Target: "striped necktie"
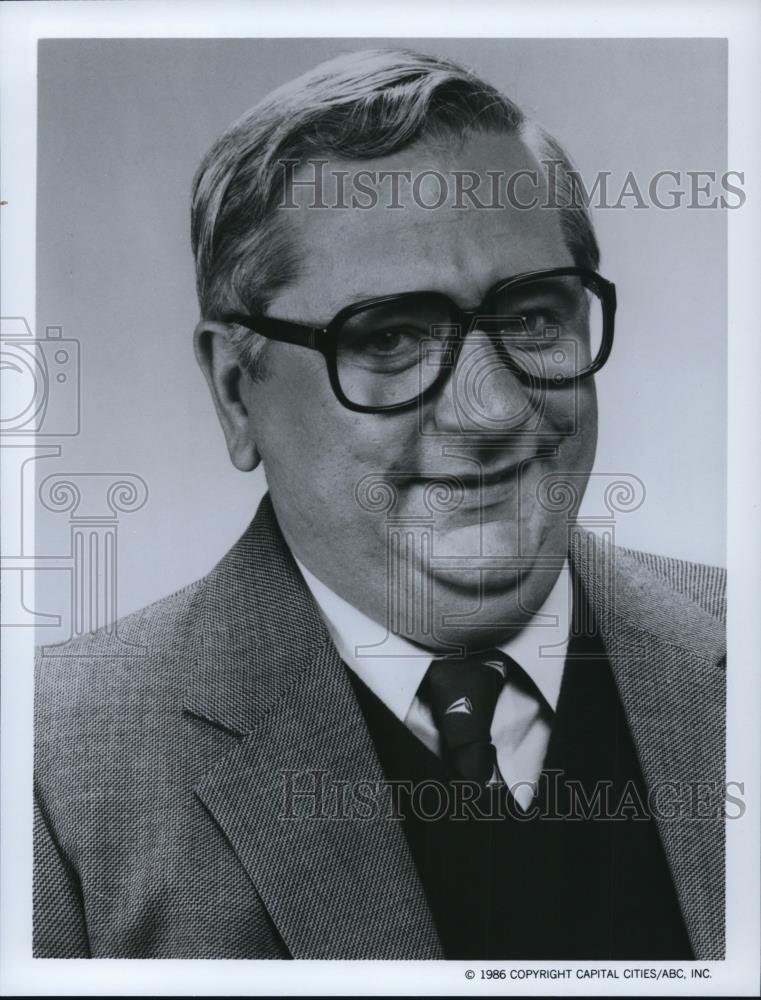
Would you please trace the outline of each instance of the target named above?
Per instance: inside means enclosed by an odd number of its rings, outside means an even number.
[[[435,659],[429,667],[421,694],[429,704],[442,741],[445,759],[460,776],[484,786],[502,783],[502,778],[498,770],[496,749],[492,743],[490,732],[497,701],[509,673],[518,668],[514,661],[499,650],[493,649],[459,659],[447,658]]]

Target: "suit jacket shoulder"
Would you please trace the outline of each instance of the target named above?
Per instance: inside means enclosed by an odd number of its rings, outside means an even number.
[[[119,620],[116,624],[56,646],[38,647],[35,659],[35,714],[36,778],[48,795],[61,796],[72,791],[66,787],[66,775],[75,776],[79,786],[89,763],[98,766],[101,781],[111,758],[93,753],[95,746],[113,743],[129,730],[133,740],[167,714],[181,697],[183,677],[191,666],[194,606],[203,582],[199,581]]]
[[[607,640],[613,641],[630,626],[637,631],[694,653],[711,663],[723,659],[725,653],[726,573],[723,568],[614,545],[609,535],[600,535],[578,528],[573,533],[569,552],[572,565],[577,572],[585,594],[597,616],[606,623]]]
[[[710,615],[720,621],[724,621],[726,617],[726,570],[722,567],[621,547],[620,553],[657,578],[665,581],[674,590],[688,597],[697,605]]]
[[[37,647],[35,659],[36,688],[52,695],[57,685],[54,665],[62,669],[64,661],[70,660],[79,671],[87,669],[86,664],[96,662],[110,664],[114,669],[106,671],[115,679],[124,679],[124,672],[116,670],[117,663],[130,662],[137,667],[145,661],[146,650],[157,651],[159,638],[162,643],[171,642],[171,634],[185,635],[192,612],[193,603],[206,578],[201,578],[171,594],[120,618],[116,623],[52,646],[41,645]]]

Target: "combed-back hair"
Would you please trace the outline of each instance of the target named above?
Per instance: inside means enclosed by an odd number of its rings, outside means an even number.
[[[553,160],[561,224],[569,251],[577,265],[597,268],[600,254],[586,205],[566,196],[572,188],[571,163],[561,146],[509,99],[467,69],[450,61],[404,49],[361,50],[329,60],[273,91],[238,120],[210,147],[193,180],[191,230],[199,303],[203,318],[219,320],[228,312],[262,313],[276,290],[297,278],[301,261],[275,211],[282,202],[284,178],[283,163],[333,155],[345,159],[369,159],[386,156],[428,137],[461,136],[472,129],[518,135],[539,160]],[[236,339],[245,360],[253,364],[260,337],[238,327]]]

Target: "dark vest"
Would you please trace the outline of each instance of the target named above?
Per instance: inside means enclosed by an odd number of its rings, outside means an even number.
[[[349,669],[349,674],[388,781],[395,782],[395,799],[407,838],[447,959],[500,959],[689,959],[693,956],[654,819],[649,817],[644,781],[611,670],[599,639],[573,638],[570,643],[548,751],[534,807],[525,814],[506,789],[476,793],[475,787],[459,781],[436,755],[429,751]]]

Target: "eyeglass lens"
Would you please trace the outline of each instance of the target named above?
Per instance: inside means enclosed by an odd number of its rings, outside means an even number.
[[[560,385],[589,368],[599,353],[603,340],[603,307],[599,296],[578,276],[552,276],[509,285],[490,296],[474,320],[462,350],[468,352],[470,369],[483,358],[484,376],[494,371],[495,355],[518,369],[538,384]],[[388,407],[413,400],[432,385],[454,361],[453,340],[460,320],[457,310],[445,296],[423,293],[366,307],[350,315],[338,329],[336,361],[340,387],[349,401],[365,407]]]

